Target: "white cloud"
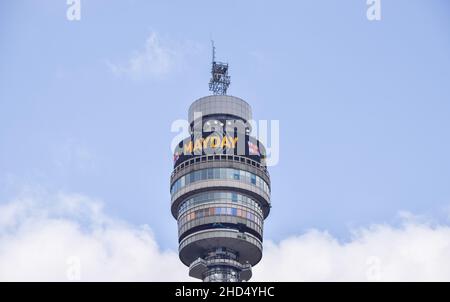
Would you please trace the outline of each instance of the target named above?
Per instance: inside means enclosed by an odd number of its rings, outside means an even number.
[[[311,231],[303,235],[286,239],[277,244],[266,242],[263,259],[260,264],[254,268],[254,281],[260,280],[295,281],[450,281],[450,228],[446,226],[436,226],[405,221],[404,226],[397,228],[386,225],[379,225],[355,231],[352,240],[346,243],[340,243],[326,232]]]
[[[162,251],[158,246],[151,231],[146,227],[135,227],[105,215],[100,202],[81,196],[60,194],[54,197],[44,196],[19,199],[0,207],[0,281],[26,280],[57,281],[79,280],[86,281],[110,281],[131,280],[162,281],[188,280],[186,267],[179,262],[177,254],[173,251]]]
[[[135,79],[146,77],[159,78],[163,77],[174,71],[182,64],[186,55],[200,51],[200,46],[190,41],[182,43],[174,43],[170,41],[161,39],[159,35],[155,32],[151,32],[147,38],[143,49],[138,51],[134,51],[127,62],[116,64],[106,60],[106,64],[113,73],[118,76],[128,76]]]
[[[64,281],[79,278],[83,281],[128,281],[135,280],[158,281],[189,281],[188,269],[180,263],[176,251],[162,251],[156,242],[151,230],[145,226],[133,226],[105,215],[101,202],[80,195],[66,194],[48,195],[41,192],[36,194],[27,193],[14,201],[0,206],[0,281],[23,280],[55,280]],[[378,225],[353,231],[353,238],[343,244],[326,232],[312,230],[302,235],[288,238],[277,244],[266,240],[263,260],[254,268],[253,281],[421,281],[441,280],[450,281],[450,227],[443,225],[433,225],[429,223],[405,220],[403,227]]]

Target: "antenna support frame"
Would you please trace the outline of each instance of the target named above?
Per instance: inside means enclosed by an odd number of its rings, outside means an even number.
[[[228,63],[218,62],[215,57],[215,50],[214,41],[210,41],[212,42],[212,59],[211,78],[209,84],[209,90],[213,92],[214,95],[226,95],[229,86],[231,82],[228,73],[229,67]]]

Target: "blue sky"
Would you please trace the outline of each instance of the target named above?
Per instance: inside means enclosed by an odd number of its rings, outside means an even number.
[[[366,1],[230,1],[226,5],[203,1],[130,1],[82,0],[81,21],[67,21],[65,1],[2,1],[0,5],[0,203],[6,203],[28,188],[79,193],[104,201],[106,213],[136,225],[149,224],[162,248],[177,249],[177,224],[170,214],[169,178],[172,166],[170,124],[177,119],[185,119],[190,102],[208,94],[211,37],[216,41],[218,58],[230,62],[232,83],[228,93],[246,99],[253,107],[254,119],[280,120],[280,162],[270,169],[272,180],[272,212],[265,225],[265,238],[277,241],[312,228],[326,230],[341,240],[348,240],[350,228],[386,222],[395,224],[400,211],[433,216],[447,223],[450,200],[450,4],[446,0],[382,1],[382,20],[370,22],[366,19]],[[142,66],[133,69],[130,64],[135,58],[144,60]]]

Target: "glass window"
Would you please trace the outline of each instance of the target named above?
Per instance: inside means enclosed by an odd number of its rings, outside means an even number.
[[[231,208],[231,215],[236,216],[237,216],[237,208]]]
[[[253,185],[256,185],[256,175],[252,174],[250,176],[250,180]]]
[[[232,195],[232,198],[231,198],[233,202],[237,202],[238,200],[238,194],[233,192],[231,195]]]
[[[257,186],[266,192],[270,193],[269,187],[264,180],[250,172],[240,170],[236,169],[222,168],[214,168],[210,169],[204,169],[195,171],[182,177],[176,181],[173,185],[171,189],[171,193],[173,194],[177,192],[185,186],[197,181],[208,179],[231,179],[243,181]],[[227,197],[214,195],[213,199],[214,198],[229,198],[227,194]],[[244,202],[247,202],[246,199],[239,197],[239,200],[245,200]],[[209,199],[205,195],[202,200]],[[200,201],[193,198],[194,202]]]
[[[220,191],[218,192],[206,192],[197,194],[193,196],[181,203],[178,209],[180,217],[190,208],[197,205],[208,202],[224,202],[248,206],[249,207],[261,214],[262,212],[261,206],[254,200],[246,196],[239,193],[233,192],[226,192]],[[225,210],[221,214],[226,214]],[[175,191],[175,183],[173,188]]]

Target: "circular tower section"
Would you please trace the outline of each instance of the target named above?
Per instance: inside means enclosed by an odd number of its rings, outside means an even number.
[[[242,99],[227,95],[213,95],[198,99],[189,108],[190,136],[179,143],[174,153],[174,170],[170,178],[171,212],[178,222],[179,256],[181,261],[189,267],[189,275],[207,281],[248,281],[251,276],[251,267],[258,263],[262,257],[263,223],[270,210],[270,178],[265,162],[265,148],[256,138],[250,135],[252,114],[250,105]]]

